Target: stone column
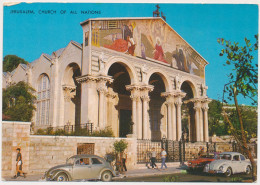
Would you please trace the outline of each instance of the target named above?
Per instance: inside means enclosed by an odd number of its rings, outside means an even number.
[[[134,123],[133,126],[133,132],[132,134],[136,136],[137,136],[137,111],[136,113],[137,109],[137,102],[139,97],[134,95],[131,95],[130,97],[132,100],[132,122]]]
[[[203,123],[204,128],[204,141],[207,142],[209,141],[208,128],[208,108],[209,110],[208,103],[212,100],[210,100],[207,98],[206,98],[202,101],[203,103],[202,107],[204,115],[203,117],[204,119],[203,118],[204,124]]]
[[[93,128],[96,129],[98,122],[98,104],[97,104],[99,96],[98,97],[97,86],[97,77],[90,75],[83,75],[85,76],[76,77],[77,82],[80,83],[81,83],[81,119],[80,123],[89,123],[87,122],[93,123]]]
[[[176,110],[177,116],[177,135],[176,133],[177,137],[177,141],[179,141],[181,138],[182,131],[181,118],[181,108],[182,102],[179,100],[175,102],[177,111]]]
[[[176,121],[176,109],[174,101],[172,104],[172,110],[171,108],[172,112],[172,126],[173,124],[172,129],[172,138],[175,142],[177,139],[177,135],[176,137],[177,131],[176,133],[177,128]]]
[[[148,104],[150,100],[149,96],[144,96],[142,97],[143,103],[143,111],[142,109],[143,115],[143,139],[151,139],[151,133],[149,121],[148,114],[149,104]]]
[[[100,129],[104,129],[105,127],[105,122],[104,124],[105,118],[104,120],[105,114],[105,100],[104,102],[105,98],[106,88],[104,87],[100,87],[97,89],[99,96],[99,100],[98,105],[99,103],[98,114],[98,126]]]
[[[200,141],[204,141],[204,125],[203,127],[204,123],[203,114],[202,108],[200,108],[199,113],[200,117],[199,115],[199,123],[200,127],[199,125],[200,129]]]
[[[176,107],[177,111],[176,109],[177,117],[176,115],[177,119],[177,136],[176,138],[178,142],[181,138],[182,134],[182,130],[181,115],[181,111],[182,99],[186,94],[187,93],[179,92],[178,92],[176,96],[177,96],[177,100],[175,101]]]
[[[114,133],[115,137],[119,137],[118,128],[118,120],[117,111],[115,107],[115,105],[117,105],[118,96],[113,90],[111,87],[109,87],[106,94],[107,103],[106,110],[106,122],[108,127],[109,125],[112,129]]]
[[[210,108],[206,107],[203,107],[204,115],[204,140],[205,142],[209,142],[208,129],[208,109]]]
[[[76,87],[74,86],[66,85],[61,86],[63,87],[64,95],[64,121],[65,123],[63,124],[70,123],[71,125],[75,125],[75,117],[72,115],[75,115],[75,107],[71,106],[72,102],[71,103],[71,99],[75,97],[76,93]]]
[[[132,120],[134,124],[133,127],[133,137],[137,137],[138,139],[142,139],[142,106],[140,96],[140,87],[136,85],[127,85],[125,89],[131,91],[131,95],[130,97],[132,100]]]
[[[199,103],[195,103],[194,109],[195,111],[195,118],[196,132],[196,141],[201,141],[200,132],[200,111],[201,107]]]
[[[106,107],[105,95],[107,92],[107,88],[106,83],[112,83],[112,79],[110,77],[104,76],[99,76],[97,79],[97,89],[99,96],[98,117],[98,126],[100,129],[104,129],[106,126],[105,120],[106,115],[106,111],[105,107]]]
[[[137,111],[136,109],[137,115],[137,138],[139,139],[143,139],[142,132],[143,134],[142,123],[142,104],[140,96],[137,98]]]
[[[167,138],[170,140],[176,140],[176,115],[174,101],[174,93],[173,93],[166,92],[161,94],[162,97],[166,97],[167,113]]]
[[[148,114],[149,108],[149,103],[150,99],[149,96],[149,92],[150,92],[155,88],[151,85],[145,85],[141,87],[141,92],[142,96],[141,96],[143,103],[143,107],[142,111],[143,115],[142,117],[143,125],[143,139],[151,139],[151,128],[149,120],[149,112]]]

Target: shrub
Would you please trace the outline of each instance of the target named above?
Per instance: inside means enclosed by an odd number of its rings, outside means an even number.
[[[178,182],[179,180],[179,176],[171,175],[173,176],[170,175],[168,176],[167,176],[163,178],[163,182]]]
[[[114,147],[114,149],[116,153],[120,153],[124,151],[128,146],[128,144],[125,140],[121,140],[119,141],[115,141],[113,145]]]

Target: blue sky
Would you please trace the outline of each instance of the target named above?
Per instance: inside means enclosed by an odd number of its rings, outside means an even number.
[[[3,38],[3,56],[10,54],[16,55],[30,62],[36,59],[43,53],[51,54],[52,52],[64,47],[72,40],[82,43],[82,29],[79,23],[89,18],[102,17],[152,17],[152,12],[156,9],[154,4],[117,4],[95,3],[91,4],[87,3],[35,3],[29,4],[24,3],[14,6],[4,7]],[[246,37],[250,40],[254,41],[254,35],[258,33],[258,5],[212,4],[160,4],[161,10],[166,16],[168,24],[176,31],[196,50],[210,63],[206,67],[206,85],[209,87],[207,93],[209,98],[218,99],[222,96],[223,85],[228,81],[226,75],[230,72],[230,68],[222,66],[226,58],[218,56],[222,48],[217,42],[217,38],[225,38],[225,39],[238,42],[244,45],[244,38]],[[34,10],[35,14],[11,14],[11,10]],[[101,14],[80,14],[80,10],[94,10],[101,11]],[[38,10],[56,10],[57,13],[53,15],[39,14]],[[239,97],[239,104],[251,104],[250,100]],[[70,14],[70,10],[77,11],[78,14]],[[66,10],[66,14],[60,14],[60,10]]]

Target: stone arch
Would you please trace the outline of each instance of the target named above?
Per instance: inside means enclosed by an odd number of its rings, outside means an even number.
[[[80,84],[76,81],[76,77],[81,76],[81,72],[80,67],[77,63],[72,62],[67,65],[64,70],[62,78],[62,87],[64,98],[64,122],[67,124],[78,126],[80,125],[80,120],[81,94],[81,84]]]
[[[135,84],[138,83],[138,79],[136,71],[133,65],[129,64],[131,63],[125,59],[121,57],[111,57],[108,61],[105,66],[104,73],[107,74],[108,74],[108,72],[110,68],[114,63],[118,63],[124,66],[126,69],[130,77],[131,83],[131,84]]]
[[[189,84],[190,88],[192,89],[193,97],[193,98],[197,98],[198,96],[198,91],[196,87],[195,82],[194,82],[190,79],[184,79],[186,78],[182,79],[182,81],[179,87],[180,89],[178,90],[181,90],[182,85],[185,83]]]
[[[181,91],[186,93],[185,97],[183,98],[182,111],[181,110],[182,118],[182,131],[186,134],[185,139],[189,141],[196,141],[197,132],[196,131],[196,123],[195,116],[194,103],[193,99],[197,97],[197,93],[196,88],[192,82],[188,80],[185,80],[181,83],[180,88]]]
[[[162,79],[164,83],[166,92],[167,92],[171,91],[172,87],[172,86],[170,82],[170,77],[163,71],[157,68],[150,70],[146,76],[143,81],[145,84],[149,84],[149,80],[152,75],[154,74],[158,74]]]

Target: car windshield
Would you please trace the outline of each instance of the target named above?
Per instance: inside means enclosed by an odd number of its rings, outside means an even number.
[[[66,164],[73,164],[74,162],[74,158],[69,158],[68,160],[67,158]]]
[[[219,154],[217,159],[231,160],[231,155],[229,154]]]

